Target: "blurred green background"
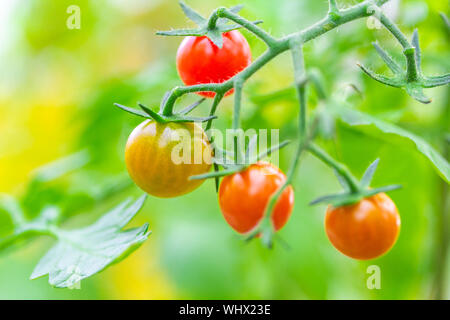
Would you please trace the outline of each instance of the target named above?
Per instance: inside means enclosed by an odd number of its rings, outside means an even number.
[[[382,158],[374,180],[374,187],[399,182],[404,188],[391,193],[403,220],[399,241],[390,252],[377,260],[359,263],[338,253],[327,240],[323,226],[325,206],[309,207],[308,203],[318,196],[340,190],[331,170],[309,155],[303,157],[294,181],[295,207],[290,221],[279,234],[290,248],[277,244],[274,250],[267,250],[257,241],[245,243],[226,224],[219,210],[213,181],[207,181],[192,194],[172,199],[149,198],[132,225],[139,225],[148,221],[153,232],[146,243],[126,260],[82,282],[81,290],[55,289],[49,286],[46,278],[32,281],[28,279],[35,265],[53,241],[43,237],[0,253],[0,299],[351,299],[426,299],[450,296],[449,262],[443,261],[442,218],[449,195],[445,183],[411,142],[382,133],[372,127],[353,127],[337,122],[335,138],[321,142],[331,154],[344,163],[359,177],[376,157]],[[18,195],[23,193],[32,174],[37,167],[82,149],[90,151],[91,161],[87,166],[53,182],[43,196],[28,204],[30,212],[48,200],[63,206],[67,218],[63,226],[68,228],[85,225],[129,195],[139,196],[142,192],[132,184],[126,173],[123,150],[128,135],[140,120],[113,107],[114,102],[135,106],[138,101],[156,107],[165,91],[180,83],[175,66],[175,54],[181,39],[155,36],[155,31],[190,26],[175,0],[57,0],[1,0],[0,8],[0,192]],[[381,71],[386,71],[371,44],[375,40],[401,61],[401,48],[384,29],[369,29],[365,19],[343,26],[307,44],[305,55],[307,66],[317,68],[325,75],[327,92],[337,94],[347,91],[349,83],[358,85],[363,97],[354,97],[354,107],[395,123],[423,137],[441,153],[445,153],[445,134],[449,132],[449,88],[443,87],[427,90],[433,101],[429,106],[418,103],[401,90],[384,86],[364,76],[355,63],[360,61]],[[243,123],[246,128],[281,128],[281,138],[295,137],[297,105],[294,92],[287,90],[293,81],[290,55],[284,54],[262,69],[248,82],[244,91]],[[408,36],[419,27],[425,74],[441,74],[450,70],[449,35],[438,12],[448,12],[449,2],[445,0],[403,0],[394,2],[388,12]],[[251,19],[265,20],[261,26],[277,37],[307,26],[325,16],[328,1],[288,0],[247,0],[241,14]],[[237,0],[189,0],[188,4],[207,16],[215,7],[240,4]],[[220,106],[216,126],[223,129],[231,125],[232,98],[226,98]],[[369,290],[366,285],[368,265],[381,267],[381,290]],[[78,5],[81,10],[81,30],[66,28],[68,5]],[[255,58],[265,49],[264,44],[244,30]],[[280,167],[286,171],[294,146],[281,151]],[[0,236],[10,232],[10,222],[0,215]],[[312,92],[309,99],[312,110],[318,105]],[[206,103],[196,113],[205,114],[209,108]],[[184,105],[196,98],[192,96],[181,99]],[[358,1],[337,1],[344,7]],[[272,92],[287,92],[274,99]]]

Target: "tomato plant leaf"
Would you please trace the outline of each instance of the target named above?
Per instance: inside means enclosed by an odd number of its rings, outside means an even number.
[[[385,133],[394,134],[407,139],[414,143],[417,149],[428,159],[435,169],[438,174],[448,183],[450,182],[450,165],[444,157],[428,143],[422,138],[402,128],[390,123],[385,122],[370,115],[347,107],[339,106],[335,106],[332,110],[342,121],[352,126],[374,126],[379,130]]]
[[[45,256],[41,259],[31,275],[31,280],[49,274],[49,284],[61,288],[74,286],[80,281],[101,271],[109,266],[122,260],[141,245],[149,237],[148,224],[133,229],[122,230],[143,206],[146,196],[143,196],[131,205],[129,200],[122,203],[104,215],[92,225],[79,229],[66,231],[61,229],[51,227],[50,231],[57,237],[58,243],[49,250]]]

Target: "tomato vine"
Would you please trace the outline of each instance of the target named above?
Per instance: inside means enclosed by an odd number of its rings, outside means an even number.
[[[325,202],[337,206],[349,205],[378,193],[398,189],[400,185],[393,185],[372,189],[369,185],[378,163],[378,159],[369,166],[360,183],[343,164],[339,163],[313,142],[316,133],[314,124],[307,123],[306,87],[310,81],[317,86],[317,78],[311,79],[306,70],[303,54],[303,46],[308,42],[342,25],[364,17],[375,16],[402,46],[407,68],[403,70],[378,44],[374,44],[376,50],[387,65],[395,74],[392,78],[377,74],[362,65],[358,65],[367,75],[384,84],[405,89],[410,96],[424,104],[432,101],[424,95],[422,89],[447,84],[450,80],[450,75],[427,77],[421,73],[421,55],[417,30],[414,31],[411,43],[398,27],[379,8],[389,0],[367,0],[346,9],[340,9],[336,1],[330,0],[328,13],[323,19],[305,29],[280,38],[275,38],[257,25],[259,22],[252,22],[237,14],[243,6],[236,6],[229,9],[224,7],[217,8],[207,20],[184,3],[180,4],[186,16],[197,24],[199,28],[161,31],[156,34],[168,36],[207,36],[217,47],[222,48],[223,42],[221,34],[241,27],[247,29],[266,44],[267,50],[252,63],[229,79],[220,83],[204,83],[187,86],[178,86],[168,91],[162,101],[159,113],[154,118],[157,122],[162,116],[169,120],[174,116],[174,106],[178,99],[186,94],[206,91],[216,93],[210,111],[209,118],[203,118],[207,121],[206,130],[211,128],[218,105],[229,90],[234,89],[234,106],[232,124],[232,130],[240,130],[240,118],[242,99],[242,90],[246,81],[271,60],[285,51],[291,51],[294,70],[294,83],[299,102],[297,147],[289,168],[286,180],[270,198],[266,207],[264,217],[248,235],[248,240],[262,233],[262,242],[271,247],[274,229],[270,221],[271,213],[279,197],[291,182],[302,153],[306,151],[312,154],[334,169],[345,190],[343,193],[321,197],[311,203]],[[191,179],[215,178],[217,187],[219,177],[242,171],[250,164],[246,162],[243,166],[239,161],[242,157],[242,151],[238,147],[238,137],[234,136],[234,163],[219,171],[219,162],[214,163],[214,172],[191,177]],[[235,23],[230,26],[226,21]]]

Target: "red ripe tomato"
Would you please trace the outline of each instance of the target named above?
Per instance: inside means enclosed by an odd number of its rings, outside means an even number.
[[[229,32],[223,33],[223,44],[222,48],[217,47],[208,37],[204,36],[199,37],[191,36],[186,37],[182,42],[177,53],[177,66],[178,72],[183,82],[187,85],[192,85],[210,83],[220,83],[229,79],[247,67],[251,62],[251,52],[248,43],[242,34],[237,29]],[[207,97],[213,97],[215,92],[198,92],[198,94]],[[226,95],[232,94],[232,90],[229,90]]]
[[[252,230],[258,223],[264,215],[265,209],[272,194],[286,181],[286,177],[280,169],[266,162],[259,162],[250,166],[243,171],[225,177],[222,181],[219,191],[219,204],[225,219],[231,227],[239,233],[244,234]],[[271,218],[274,228],[277,231],[285,225],[290,216],[294,202],[294,195],[292,187],[288,186],[283,192],[279,198],[274,208]]]
[[[332,244],[342,253],[352,258],[363,260],[373,259],[380,256],[385,253],[393,246],[397,239],[400,228],[400,217],[393,201],[384,193],[380,193],[371,197],[363,199],[356,204],[338,207],[337,208],[330,206],[327,210],[325,221],[325,229],[328,237]]]

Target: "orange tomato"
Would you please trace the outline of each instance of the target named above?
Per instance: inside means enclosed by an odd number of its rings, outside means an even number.
[[[149,194],[159,197],[167,198],[179,196],[192,191],[201,185],[204,180],[189,180],[190,176],[208,172],[211,165],[212,150],[205,133],[201,127],[194,123],[189,122],[177,123],[160,123],[150,120],[146,120],[134,129],[127,141],[125,153],[125,161],[130,176],[139,187]]]
[[[325,228],[327,236],[333,245],[342,253],[352,258],[363,260],[373,259],[380,256],[389,251],[396,241],[400,230],[400,217],[393,201],[384,193],[380,193],[368,198],[363,199],[356,204],[343,206],[337,208],[329,206],[326,213],[325,222]]]
[[[243,171],[227,176],[222,180],[219,191],[219,204],[225,219],[231,227],[239,233],[243,234],[252,230],[263,217],[266,206],[272,194],[286,181],[286,177],[280,169],[266,162],[257,162],[259,163],[253,164]],[[294,195],[292,187],[288,186],[283,192],[279,198],[274,208],[271,218],[275,230],[279,230],[285,225],[289,218],[294,204]]]

